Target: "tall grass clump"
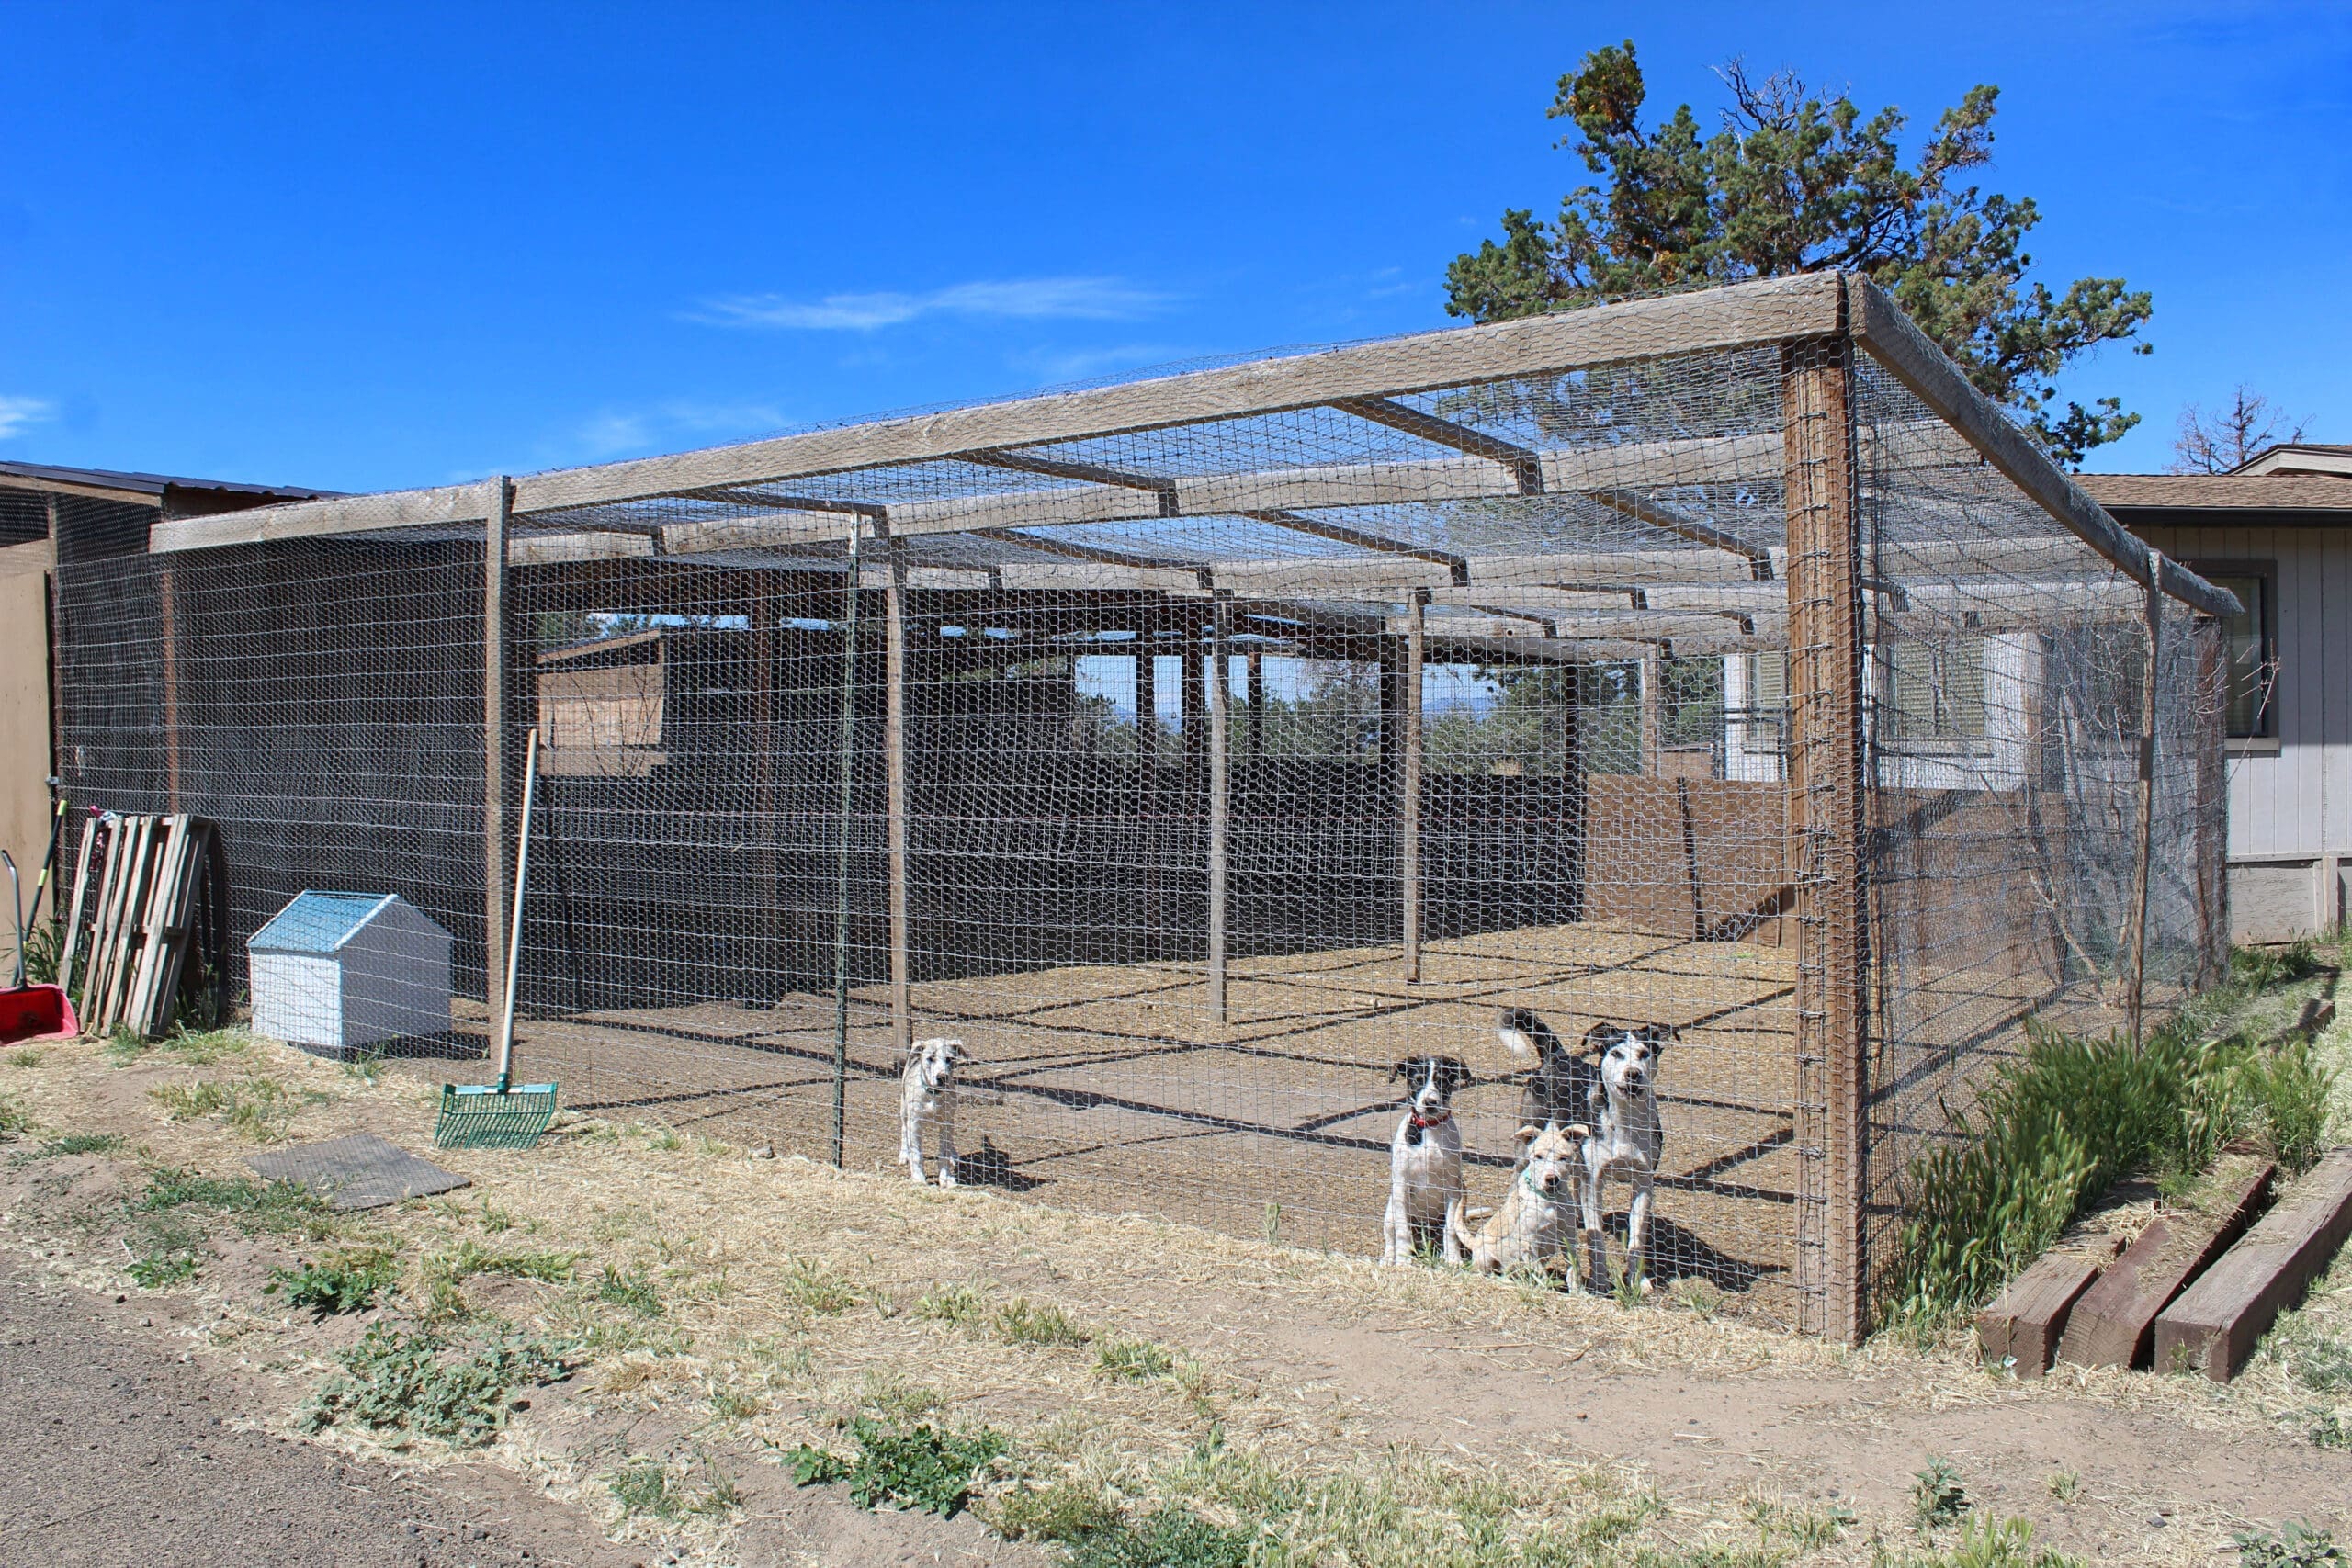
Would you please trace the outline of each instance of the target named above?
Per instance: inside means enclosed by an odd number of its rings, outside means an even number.
[[[2091,1039],[2066,1034],[2030,1021],[2025,1055],[1996,1070],[1973,1115],[1954,1118],[1957,1141],[1933,1148],[1913,1164],[1892,1292],[1896,1316],[1932,1319],[1981,1305],[2053,1241],[2084,1204],[2125,1173],[2146,1164],[2166,1171],[2201,1172],[2241,1125],[2246,1113],[2246,1067],[2256,1054],[2241,1041],[2197,1041],[2186,1024],[2157,1030],[2137,1045],[2119,1037]]]

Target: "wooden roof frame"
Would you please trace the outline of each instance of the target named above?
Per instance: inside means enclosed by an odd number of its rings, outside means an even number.
[[[2147,548],[2075,484],[1865,276],[1825,272],[1527,318],[1063,393],[1055,393],[679,454],[455,486],[308,502],[157,525],[150,547],[159,553],[413,526],[481,522],[499,511],[517,517],[673,496],[752,495],[788,480],[956,457],[1074,479],[1076,491],[1023,491],[891,507],[878,525],[896,536],[1165,516],[1171,503],[1182,513],[1250,514],[1289,527],[1300,510],[1467,494],[1507,495],[1572,491],[1612,497],[1642,483],[1695,482],[1710,446],[1751,473],[1756,458],[1781,459],[1778,434],[1686,443],[1653,462],[1619,449],[1530,451],[1493,441],[1395,401],[1398,395],[1677,355],[1849,336],[2044,512],[2123,572],[2210,615],[2235,612],[2235,598]],[[1083,479],[1064,460],[1008,450],[1312,408],[1343,409],[1457,451],[1453,458],[1169,481],[1107,469]],[[870,503],[801,503],[813,544],[826,513],[872,510]]]

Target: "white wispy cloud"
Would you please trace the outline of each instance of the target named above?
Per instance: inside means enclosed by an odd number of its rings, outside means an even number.
[[[809,302],[775,294],[727,296],[705,302],[694,319],[718,325],[788,330],[869,332],[938,314],[975,319],[1125,321],[1150,315],[1169,304],[1171,297],[1109,276],[1066,276],[963,283],[923,293],[888,292],[838,293]]]
[[[1080,380],[1112,371],[1177,361],[1195,351],[1165,344],[1136,343],[1091,349],[1057,350],[1041,348],[1027,350],[1010,355],[1008,361],[1014,367],[1051,382]]]
[[[0,439],[10,438],[21,433],[30,425],[45,422],[55,414],[54,405],[46,400],[27,397],[0,395]]]
[[[557,461],[600,460],[655,449],[693,444],[695,439],[721,440],[775,431],[792,422],[783,411],[767,404],[718,404],[674,400],[638,410],[603,410],[582,420],[568,432]]]

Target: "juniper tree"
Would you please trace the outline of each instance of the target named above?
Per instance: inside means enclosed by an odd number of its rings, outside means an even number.
[[[2062,402],[2052,381],[2074,359],[2106,343],[2150,351],[2140,332],[2152,314],[2151,297],[2117,278],[2080,277],[2060,294],[2028,276],[2034,265],[2023,243],[2041,215],[2033,200],[1986,193],[1967,178],[1990,164],[1997,87],[1980,84],[1941,114],[1914,160],[1897,143],[1907,118],[1892,106],[1865,117],[1849,95],[1822,96],[1786,73],[1758,82],[1736,61],[1719,73],[1732,100],[1711,135],[1689,104],[1645,126],[1645,85],[1631,43],[1596,50],[1560,81],[1549,115],[1576,127],[1563,141],[1600,181],[1570,190],[1549,223],[1521,209],[1504,212],[1501,236],[1457,257],[1447,270],[1449,312],[1487,321],[1525,316],[1633,294],[1835,268],[1866,273],[1961,365],[1982,391],[2014,412],[2057,458],[2072,466],[2139,423],[2114,397]]]

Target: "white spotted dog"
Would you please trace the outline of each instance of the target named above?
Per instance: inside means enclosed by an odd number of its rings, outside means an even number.
[[[955,1115],[958,1093],[954,1074],[967,1059],[960,1039],[935,1038],[915,1041],[902,1073],[901,1158],[916,1185],[926,1181],[922,1147],[925,1126],[937,1127],[938,1184],[944,1189],[956,1186],[957,1154],[955,1142]]]
[[[1567,1291],[1577,1292],[1576,1254],[1571,1240],[1584,1184],[1583,1146],[1591,1131],[1586,1124],[1548,1122],[1544,1127],[1522,1126],[1516,1134],[1522,1159],[1503,1204],[1476,1234],[1461,1236],[1473,1269],[1488,1274],[1524,1265],[1539,1266],[1551,1257],[1565,1257]]]
[[[1602,1232],[1604,1184],[1611,1176],[1622,1176],[1629,1184],[1626,1273],[1645,1294],[1651,1289],[1645,1271],[1646,1238],[1653,1190],[1664,1140],[1656,1089],[1663,1048],[1675,1032],[1660,1025],[1607,1025],[1605,1041],[1588,1036],[1589,1042],[1603,1047],[1599,1069],[1604,1098],[1597,1132],[1584,1140],[1583,1227],[1594,1288],[1609,1289],[1606,1246]]]
[[[1418,1245],[1438,1244],[1449,1263],[1462,1262],[1460,1235],[1466,1195],[1464,1180],[1463,1138],[1452,1112],[1452,1098],[1473,1080],[1465,1063],[1452,1056],[1418,1056],[1398,1061],[1389,1077],[1407,1082],[1407,1109],[1391,1143],[1391,1188],[1385,1217],[1383,1265],[1402,1266],[1411,1262]]]

